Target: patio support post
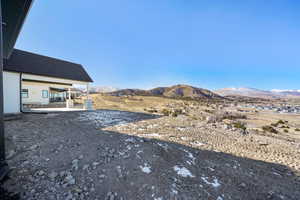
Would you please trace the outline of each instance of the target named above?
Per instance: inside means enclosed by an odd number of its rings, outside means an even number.
[[[87,89],[86,87],[87,93],[87,99],[89,99],[89,84],[87,84]]]
[[[71,100],[71,88],[68,88],[68,99]]]
[[[9,171],[8,166],[6,162],[5,149],[5,143],[4,126],[3,115],[4,117],[3,98],[3,47],[2,28],[2,15],[1,0],[0,2],[0,181],[6,176]]]

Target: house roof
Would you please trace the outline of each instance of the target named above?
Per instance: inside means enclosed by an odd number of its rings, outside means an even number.
[[[4,62],[3,70],[16,72],[27,73],[37,75],[54,77],[79,81],[88,82],[93,82],[93,81],[85,70],[82,65],[57,59],[28,52],[16,49],[15,48],[9,59],[5,59]]]

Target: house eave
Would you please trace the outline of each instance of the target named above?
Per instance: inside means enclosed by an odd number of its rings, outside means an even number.
[[[26,75],[27,74],[27,75],[40,76],[38,77],[52,78],[56,79],[69,80],[71,82],[78,82],[79,85],[81,83],[84,84],[92,83],[92,81],[87,81],[77,80],[65,78],[52,76],[48,76],[32,73],[28,73],[26,71],[26,73],[18,71],[12,70],[6,70],[6,69],[2,71],[7,72],[9,72],[18,73]],[[27,79],[30,80],[35,80],[33,79]]]
[[[34,0],[7,0],[5,1],[1,1],[2,5],[2,10],[3,32],[3,54],[4,58],[9,58],[13,50],[13,49],[23,25],[30,9]]]

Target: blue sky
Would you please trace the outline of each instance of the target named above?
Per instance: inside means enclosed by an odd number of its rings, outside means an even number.
[[[82,64],[94,80],[96,85],[104,85],[122,88],[148,88],[182,83],[210,89],[216,89],[226,87],[252,87],[264,89],[300,89],[300,1],[292,0],[218,0],[214,1],[188,0],[113,0],[109,1],[95,0],[82,1],[78,0],[52,0],[50,1],[35,1],[16,46],[17,48]]]

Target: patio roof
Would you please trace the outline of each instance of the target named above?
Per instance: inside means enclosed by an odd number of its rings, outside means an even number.
[[[69,90],[57,88],[50,87],[50,91],[61,92],[65,92]]]

